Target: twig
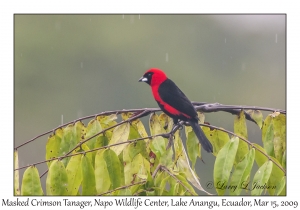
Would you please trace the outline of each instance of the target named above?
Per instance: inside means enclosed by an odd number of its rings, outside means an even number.
[[[162,165],[160,163],[156,168],[152,175],[152,178],[156,178],[155,177],[157,173],[161,168]]]
[[[145,181],[141,181],[139,182],[138,182],[128,185],[116,188],[112,190],[102,193],[97,196],[99,196],[111,193],[119,190],[128,188],[135,185],[144,184],[147,182]]]

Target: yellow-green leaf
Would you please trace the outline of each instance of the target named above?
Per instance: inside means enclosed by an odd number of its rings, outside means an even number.
[[[195,164],[197,159],[197,157],[201,157],[200,150],[201,152],[199,140],[198,139],[194,132],[190,126],[185,126],[186,139],[186,143],[187,151],[189,158],[190,159],[192,163],[192,167],[193,169],[195,168]]]
[[[39,173],[36,167],[34,166],[29,166],[25,171],[23,175],[21,191],[21,195],[24,196],[36,196],[43,195],[43,192],[40,180]]]
[[[90,196],[95,195],[97,194],[96,187],[95,172],[91,162],[90,163],[90,159],[86,156],[84,154],[81,158],[82,179],[82,195],[88,195]]]
[[[70,124],[63,128],[63,133],[61,143],[60,145],[59,156],[63,156],[64,155],[73,149],[77,144],[80,140],[76,139],[74,136],[73,130],[74,124]],[[68,157],[63,159],[62,158],[62,163],[63,161],[65,168],[70,159],[70,157]]]
[[[107,169],[110,179],[112,187],[112,189],[115,189],[122,186],[124,183],[124,178],[122,175],[121,170],[122,168],[121,163],[118,157],[114,151],[110,149],[106,149],[103,154],[103,159],[104,159],[106,163]]]
[[[286,176],[283,176],[279,183],[279,186],[277,191],[277,195],[284,195],[287,193],[283,192],[286,186]]]
[[[273,164],[272,171],[272,172],[268,181],[268,191],[270,195],[275,195],[276,191],[279,187],[280,182],[283,176],[285,176],[285,174],[277,165],[281,166],[277,159],[273,158],[275,157],[270,157],[272,161],[273,161],[277,164]],[[269,160],[267,157],[260,152],[258,151],[256,151],[255,156],[255,160],[258,166],[260,167],[266,162]],[[260,145],[254,144],[253,145],[258,148],[263,152],[266,153],[266,152]],[[285,190],[286,189],[282,190],[280,195],[285,195]]]
[[[97,194],[100,194],[105,192],[108,191],[111,185],[111,183],[109,173],[107,167],[106,161],[104,160],[103,155],[105,150],[99,150],[96,155],[95,158],[95,174],[96,186]]]
[[[76,156],[72,156],[66,168],[66,170],[68,178],[68,190],[67,195],[77,195],[78,190],[82,180],[81,161],[81,156],[83,155],[74,155]]]
[[[59,129],[55,130],[54,134],[51,134],[48,139],[46,146],[46,160],[49,160],[53,158],[57,158],[59,156],[61,140],[62,140],[63,131],[60,127]],[[53,161],[49,161],[47,163],[48,169],[52,162]]]
[[[127,185],[133,182],[140,181],[148,178],[148,173],[150,170],[150,164],[141,154],[137,154],[133,159],[131,162],[127,163],[124,167],[125,185]]]
[[[264,147],[268,155],[273,156],[274,156],[274,130],[272,120],[266,120],[268,121],[264,123],[262,135],[262,139]],[[271,117],[270,117],[267,119],[271,119]]]
[[[229,180],[230,173],[234,162],[237,150],[239,144],[239,140],[237,137],[233,137],[230,141],[228,141],[225,145],[219,152],[216,158],[214,166],[214,185],[217,186],[225,185],[226,186]],[[225,190],[221,188],[221,189],[216,188],[217,193],[220,195],[224,195],[225,191]]]
[[[49,168],[49,169],[46,181],[46,189],[47,195],[67,195],[68,193],[68,177],[66,171],[66,170],[62,161],[54,160],[51,164]]]
[[[234,172],[233,173],[231,179],[230,186],[237,186],[237,188],[235,189],[231,189],[230,191],[230,195],[240,195],[242,189],[245,184],[248,183],[247,181],[249,178],[252,167],[254,162],[255,154],[255,150],[253,147],[249,152],[249,153],[245,155],[245,156],[237,165]]]
[[[282,162],[282,157],[284,153],[286,150],[286,117],[284,114],[280,114],[273,118],[274,132],[274,152],[276,159],[280,162]]]
[[[259,127],[260,128],[262,128],[263,116],[261,111],[257,110],[248,110],[246,111],[257,124]]]
[[[254,176],[252,184],[252,188],[251,195],[261,195],[261,192],[262,194],[264,188],[261,187],[266,186],[268,186],[268,181],[270,177],[272,171],[273,163],[272,161],[267,161],[260,167]]]
[[[234,133],[246,139],[248,139],[247,129],[246,120],[244,112],[245,111],[241,111],[239,115],[235,117],[234,124]],[[248,145],[247,143],[240,139],[239,142],[237,151],[235,159],[235,164],[236,164],[247,154],[249,150]]]
[[[217,156],[218,153],[223,147],[230,139],[228,133],[227,133],[222,130],[216,130],[218,129],[209,130],[211,129],[207,127],[203,127],[203,130],[206,135],[209,139],[213,146],[213,155]]]
[[[200,183],[199,179],[194,171],[190,166],[186,152],[182,144],[181,140],[179,140],[175,142],[177,143],[175,144],[181,144],[180,148],[182,148],[181,154],[178,156],[177,163],[178,169],[183,175],[184,173],[184,177],[198,189],[208,194],[211,194],[204,190]]]
[[[19,170],[14,170],[14,194],[15,196],[20,195],[20,190],[19,175]],[[16,149],[14,152],[14,169],[18,169],[19,167],[18,152]]]
[[[113,132],[112,137],[109,143],[109,145],[125,142],[128,140],[130,129],[130,125],[129,123],[125,123],[116,127]],[[113,150],[118,156],[121,153],[126,146],[126,144],[120,144],[120,145],[112,147],[111,146],[111,150]]]

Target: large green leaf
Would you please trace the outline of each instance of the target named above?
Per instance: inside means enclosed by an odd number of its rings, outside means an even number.
[[[179,136],[177,141],[175,137],[175,145],[177,145],[178,144],[182,146],[175,146],[182,149],[180,155],[178,152],[177,166],[180,173],[184,174],[185,179],[186,179],[191,183],[198,189],[208,194],[211,194],[204,190],[200,183],[199,179],[196,174],[194,170],[191,168],[189,163],[187,154],[183,146],[181,139],[180,140]]]
[[[260,128],[262,128],[263,118],[262,112],[259,110],[248,110],[246,111],[257,124],[259,127]]]
[[[81,164],[81,156],[83,155],[74,155],[76,156],[72,156],[66,168],[66,170],[68,178],[68,190],[67,194],[70,195],[77,195],[82,179]]]
[[[108,173],[110,178],[112,189],[115,189],[122,186],[124,183],[124,178],[121,171],[122,169],[121,163],[118,157],[114,151],[110,149],[106,149],[103,154],[103,159],[105,160],[107,168]]]
[[[63,131],[60,127],[59,129],[55,130],[54,134],[51,134],[48,139],[46,146],[46,160],[49,160],[53,158],[57,158],[59,156],[61,140],[62,140]],[[53,161],[49,161],[47,163],[48,169],[52,162]]]
[[[84,154],[81,158],[82,179],[82,195],[89,195],[89,196],[98,194],[97,193],[96,188],[95,172],[91,162],[89,158],[85,155]]]
[[[131,183],[143,180],[146,180],[148,176],[148,172],[150,172],[150,163],[140,154],[139,154],[135,156],[131,162],[127,163],[124,167],[125,185],[127,185]]]
[[[102,131],[102,128],[100,122],[96,119],[92,119],[88,124],[86,128],[86,133],[84,137],[86,139],[91,138],[89,137],[93,136]],[[88,146],[90,150],[91,149],[97,148],[102,146],[101,135],[101,134],[91,139],[84,143]],[[95,156],[97,152],[98,151],[95,151],[91,153],[92,155],[92,162],[94,162]]]
[[[273,161],[278,164],[273,164],[272,171],[270,177],[268,181],[268,191],[270,195],[275,195],[276,191],[280,186],[279,186],[282,179],[285,175],[285,174],[277,165],[281,166],[279,162],[274,157],[270,157],[272,161]],[[255,156],[255,160],[258,166],[260,167],[269,160],[267,157],[260,152],[258,151],[256,151]],[[252,144],[256,147],[259,148],[262,152],[266,153],[266,152],[261,146],[257,144]],[[283,190],[282,190],[280,195],[285,195],[285,186]]]
[[[245,116],[244,111],[241,111],[239,115],[235,117],[234,124],[234,133],[246,139],[248,139],[247,129],[246,120]],[[239,142],[237,151],[235,159],[235,164],[236,164],[247,154],[249,150],[248,145],[247,143],[240,139]]]
[[[109,143],[109,145],[125,142],[127,141],[129,136],[130,130],[130,123],[125,123],[116,127],[113,131],[112,137]],[[112,150],[118,155],[121,153],[126,146],[126,144],[120,144],[120,145],[112,147],[111,146],[111,150]]]
[[[59,154],[57,155],[62,156],[66,154],[74,148],[81,139],[76,139],[76,136],[74,136],[74,124],[70,124],[63,128],[63,133],[61,142],[60,147]],[[70,159],[70,157],[69,157],[62,159],[62,163],[63,162],[65,167],[66,167]]]
[[[197,137],[194,132],[190,126],[185,126],[185,131],[187,140],[186,141],[187,152],[190,160],[191,160],[192,164],[192,168],[194,169],[195,168],[195,164],[197,159],[197,157],[201,157],[201,153],[200,152],[201,150],[199,141]]]
[[[25,171],[23,175],[22,185],[21,190],[21,195],[26,196],[36,196],[43,195],[43,192],[40,180],[39,173],[36,167],[34,166],[29,166]]]
[[[49,168],[49,169],[46,181],[46,189],[47,195],[67,195],[68,193],[68,176],[66,170],[62,161],[54,160],[51,164]]]
[[[221,186],[227,186],[227,182],[228,183],[231,170],[232,169],[236,154],[239,143],[239,138],[235,137],[234,137],[229,141],[228,141],[224,146],[219,152],[216,158],[214,166],[214,185],[216,186],[216,190],[219,195],[224,195],[225,191],[225,189]]]
[[[233,173],[231,179],[230,186],[236,186],[236,189],[231,189],[230,191],[230,195],[240,195],[241,191],[245,185],[246,187],[248,183],[247,180],[249,179],[251,170],[254,162],[255,156],[255,150],[253,147],[249,152],[249,153],[245,155],[245,156],[237,165],[234,172]]]
[[[274,151],[275,157],[281,164],[283,156],[283,155],[286,150],[286,116],[283,114],[278,113],[273,119],[274,131]]]
[[[107,167],[106,161],[104,160],[103,155],[105,150],[99,150],[96,155],[95,158],[95,172],[96,188],[97,194],[100,194],[105,192],[108,191],[111,185],[111,183],[109,173]]]
[[[252,185],[251,195],[261,195],[264,189],[264,186],[268,186],[268,181],[270,177],[272,171],[273,163],[272,161],[267,161],[260,167],[254,176],[253,180]]]

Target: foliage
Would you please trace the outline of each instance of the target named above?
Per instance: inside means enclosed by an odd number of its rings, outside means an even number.
[[[201,158],[201,146],[190,126],[185,126],[186,146],[183,142],[180,128],[184,124],[173,125],[173,121],[163,113],[159,115],[152,111],[149,120],[150,136],[146,133],[145,125],[139,119],[148,114],[149,110],[133,112],[127,111],[121,113],[121,121],[117,123],[117,113],[99,115],[92,119],[86,126],[80,121],[68,124],[58,128],[49,136],[46,146],[46,160],[38,163],[47,163],[48,169],[46,181],[46,192],[42,188],[39,172],[34,164],[28,166],[24,173],[20,191],[19,174],[19,169],[23,168],[18,166],[18,152],[15,148],[15,180],[14,191],[15,195],[167,195],[197,195],[195,188],[209,194],[202,187],[194,168],[197,158]],[[216,156],[214,167],[214,185],[218,195],[240,195],[243,191],[252,195],[260,195],[267,192],[271,195],[286,195],[286,178],[285,174],[286,160],[286,116],[278,112],[270,113],[264,121],[261,111],[241,111],[237,112],[234,122],[234,133],[211,125],[201,124],[204,132],[214,147],[213,156]],[[262,131],[262,147],[247,140],[248,139],[246,121],[249,117]],[[199,112],[199,117],[204,123],[204,115]],[[254,161],[258,167],[258,171],[254,171]],[[168,143],[173,143],[173,147],[167,148]],[[251,172],[256,173],[252,178]]]

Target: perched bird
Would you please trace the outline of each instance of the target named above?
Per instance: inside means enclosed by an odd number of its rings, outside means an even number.
[[[158,104],[162,111],[172,118],[175,125],[180,120],[187,122],[191,125],[193,129],[203,148],[208,152],[213,152],[213,148],[212,145],[206,137],[202,130],[198,124],[198,116],[196,111],[194,107],[190,101],[185,95],[177,86],[172,80],[170,80],[162,70],[156,68],[152,68],[145,72],[145,73],[139,80],[139,82],[145,82],[150,85],[154,98]]]

